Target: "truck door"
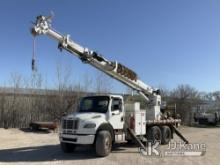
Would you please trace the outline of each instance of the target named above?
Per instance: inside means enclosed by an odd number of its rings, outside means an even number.
[[[123,129],[124,123],[124,119],[123,104],[122,99],[120,98],[113,97],[111,100],[111,109],[109,121],[115,130],[116,129]]]

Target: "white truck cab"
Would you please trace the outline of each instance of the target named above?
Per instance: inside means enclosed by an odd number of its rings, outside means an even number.
[[[124,118],[124,108],[123,97],[119,95],[106,95],[102,96],[93,96],[85,97],[81,99],[80,104],[78,111],[68,115],[62,118],[61,123],[60,140],[62,149],[66,152],[72,151],[75,147],[75,145],[86,144],[93,144],[97,143],[99,149],[97,149],[96,145],[96,151],[98,155],[103,156],[109,153],[111,149],[112,142],[116,139],[125,140],[123,132],[125,119]],[[101,139],[100,142],[97,142],[101,132],[102,138],[105,137],[105,141],[103,144]],[[104,151],[101,145],[106,148],[109,147],[108,151]],[[120,134],[120,138],[116,137]],[[102,151],[97,151],[97,150],[102,150]]]

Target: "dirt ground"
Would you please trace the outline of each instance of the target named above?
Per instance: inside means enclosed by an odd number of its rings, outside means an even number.
[[[156,157],[145,157],[140,154],[137,147],[131,145],[123,144],[118,145],[114,148],[112,152],[108,157],[102,158],[96,157],[95,153],[92,147],[85,146],[83,147],[77,148],[75,152],[67,154],[62,152],[59,145],[58,133],[39,132],[35,133],[27,131],[28,130],[11,129],[6,130],[4,129],[0,129],[0,165],[11,164],[9,165],[18,164],[32,165],[39,164],[46,164],[65,165],[69,164],[98,165],[111,165],[120,164],[127,165],[152,164],[157,165],[161,164],[166,165],[179,164],[196,165],[215,165],[219,164],[220,160],[220,154],[219,156],[220,148],[220,127],[210,127],[206,128],[198,127],[181,127],[180,130],[189,141],[193,143],[204,143],[207,145],[206,152],[205,156],[193,157],[164,157],[160,158]],[[179,138],[175,136],[175,141]],[[164,148],[169,146],[163,146]]]

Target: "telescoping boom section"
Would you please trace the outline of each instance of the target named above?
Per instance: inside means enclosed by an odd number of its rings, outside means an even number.
[[[52,28],[51,23],[51,17],[41,16],[41,15],[36,18],[36,21],[34,25],[31,29],[32,36],[43,35],[41,34],[46,35],[58,41],[58,48],[62,50],[63,49],[67,50],[68,51],[72,54],[77,56],[82,62],[87,63],[91,65],[110,76],[128,86],[142,95],[148,101],[153,99],[156,104],[157,104],[158,100],[160,105],[160,99],[159,90],[156,90],[151,87],[140,80],[138,78],[137,74],[133,71],[127,67],[116,61],[110,61],[105,58],[101,55],[96,52],[89,49],[78,44],[71,39],[70,40],[70,35],[62,35]]]

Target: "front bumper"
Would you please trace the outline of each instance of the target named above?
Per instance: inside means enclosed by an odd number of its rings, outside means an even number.
[[[95,135],[76,135],[78,134],[74,135],[64,134],[60,134],[60,137],[59,138],[61,142],[71,143],[76,144],[93,144],[95,139]]]

